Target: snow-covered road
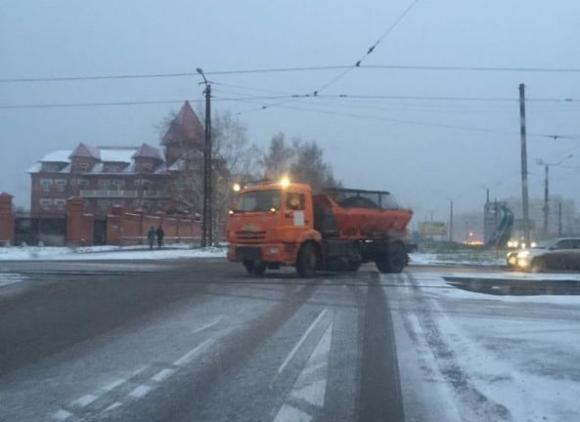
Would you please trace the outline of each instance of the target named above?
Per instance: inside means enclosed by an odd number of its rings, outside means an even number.
[[[580,407],[577,400],[580,395],[580,296],[506,296],[485,294],[467,291],[450,286],[441,273],[416,272],[400,275],[397,288],[388,288],[394,324],[406,418],[410,421],[580,421]],[[506,273],[491,274],[484,277],[506,278]],[[564,276],[554,276],[550,282],[558,283]],[[521,274],[509,275],[518,280],[528,277]],[[528,278],[537,280],[538,276]]]
[[[290,268],[261,277],[249,277],[241,267],[219,259],[185,259],[158,261],[0,261],[0,391],[0,421],[187,421],[200,420],[223,421],[384,421],[580,421],[580,328],[580,295],[545,295],[541,291],[578,293],[579,275],[531,275],[473,267],[409,267],[405,273],[380,275],[372,265],[364,265],[358,273],[323,273],[311,279],[298,279]],[[523,291],[503,288],[522,284],[537,288],[531,296],[508,296],[503,294]],[[468,291],[482,287],[487,293]]]

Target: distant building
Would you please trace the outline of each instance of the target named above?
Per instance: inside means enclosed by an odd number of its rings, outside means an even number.
[[[33,215],[39,216],[62,215],[65,210],[66,199],[72,196],[78,196],[84,199],[87,211],[102,216],[111,206],[118,205],[128,208],[145,210],[149,212],[179,210],[192,211],[189,205],[180,204],[172,193],[181,173],[190,166],[202,166],[204,138],[204,128],[189,103],[185,102],[179,112],[171,122],[161,142],[161,149],[144,143],[137,147],[97,147],[81,143],[72,150],[63,150],[51,152],[38,161],[29,171],[31,178],[31,211]]]
[[[466,212],[464,213],[456,213],[454,220],[454,231],[453,238],[455,242],[468,243],[484,242],[484,224],[482,216],[480,212]]]
[[[548,217],[548,230],[547,237],[553,237],[561,235],[569,235],[580,233],[580,228],[577,223],[578,217],[573,199],[566,199],[558,195],[554,195],[550,197]],[[530,228],[533,239],[539,239],[544,237],[543,231],[544,223],[544,200],[537,198],[529,198],[529,207]],[[522,225],[523,218],[522,203],[521,198],[512,197],[507,199],[508,206],[513,212],[519,225]]]

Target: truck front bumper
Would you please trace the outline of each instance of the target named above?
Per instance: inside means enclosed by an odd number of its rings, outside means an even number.
[[[246,260],[277,264],[292,265],[295,263],[296,255],[296,247],[290,244],[272,243],[273,244],[254,245],[234,244],[236,245],[229,244],[227,256],[228,260],[232,262],[242,262]]]

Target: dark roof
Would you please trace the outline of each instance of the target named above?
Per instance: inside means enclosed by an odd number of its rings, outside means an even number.
[[[169,127],[162,139],[162,145],[185,142],[192,143],[203,143],[204,135],[204,128],[199,119],[193,110],[189,102],[186,100],[178,113],[172,121],[170,122]]]
[[[78,157],[93,158],[100,161],[100,153],[98,149],[92,146],[87,145],[81,142],[72,152],[70,155],[70,158],[74,157]]]
[[[151,158],[156,160],[163,161],[160,151],[156,148],[151,146],[144,142],[137,150],[133,155],[132,158]]]

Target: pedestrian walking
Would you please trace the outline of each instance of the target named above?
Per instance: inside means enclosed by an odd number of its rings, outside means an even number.
[[[161,225],[157,228],[156,232],[158,248],[160,249],[163,245],[164,232],[162,227]]]
[[[151,226],[147,233],[147,237],[150,249],[153,249],[154,243],[155,243],[156,231],[154,226]]]

